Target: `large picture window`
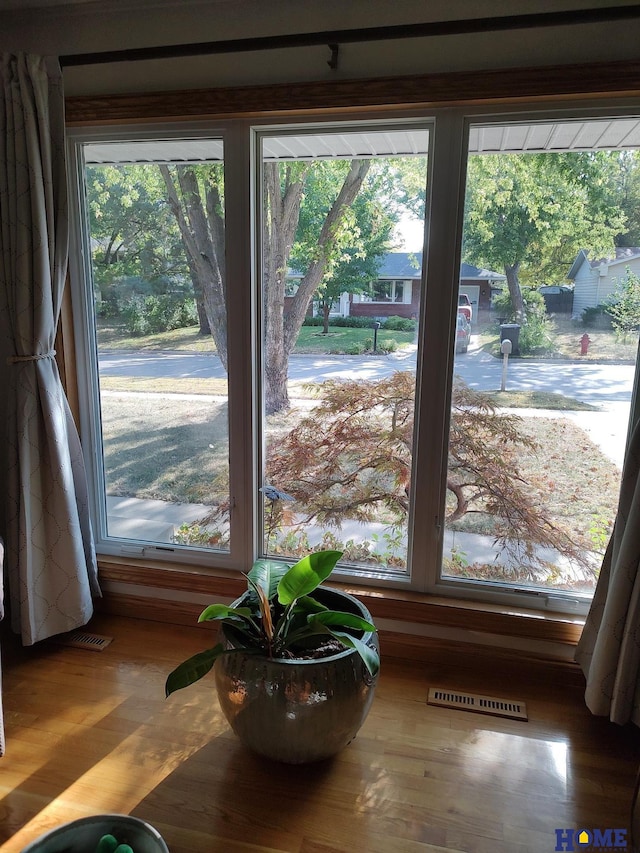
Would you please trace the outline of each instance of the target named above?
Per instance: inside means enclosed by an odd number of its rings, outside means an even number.
[[[70,133],[80,211],[73,283],[83,444],[91,449],[93,505],[100,552],[166,557],[217,569],[244,570],[254,556],[289,560],[313,548],[330,547],[343,551],[338,578],[569,612],[587,608],[614,517],[631,407],[639,324],[640,224],[637,201],[640,178],[640,120],[628,115],[559,115],[557,107],[549,115],[512,113],[479,119],[452,108],[434,116],[278,125],[236,123],[187,133],[130,128]]]
[[[411,301],[411,283],[403,280],[393,280],[379,279],[370,283],[368,292],[365,298],[370,302],[393,303],[402,303]],[[407,290],[409,298],[404,298]]]

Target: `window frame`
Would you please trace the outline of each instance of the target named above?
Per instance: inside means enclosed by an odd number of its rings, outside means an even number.
[[[422,282],[425,299],[421,300],[424,324],[423,341],[430,333],[440,344],[440,366],[447,365],[444,374],[424,380],[423,370],[421,386],[417,391],[416,411],[419,415],[416,439],[417,463],[425,474],[439,474],[440,497],[446,470],[446,453],[441,443],[439,453],[433,434],[448,435],[448,406],[443,403],[450,396],[453,355],[450,337],[452,332],[443,321],[444,317],[454,318],[456,313],[457,275],[462,234],[460,211],[464,196],[465,147],[470,123],[492,119],[505,121],[512,117],[547,116],[556,111],[558,118],[632,113],[638,114],[638,108],[625,99],[611,98],[605,107],[600,99],[579,101],[572,105],[544,102],[533,105],[520,102],[491,109],[484,105],[464,107],[439,106],[416,113],[416,109],[380,113],[368,112],[369,120],[378,121],[389,117],[407,121],[433,114],[436,123],[435,146],[430,156],[430,175],[448,165],[450,180],[446,189],[441,181],[433,188],[434,204],[429,222],[427,243],[441,248],[425,259]],[[249,344],[252,351],[256,309],[247,304],[248,287],[229,314],[234,314],[239,332],[231,359],[236,366],[242,389],[235,411],[231,433],[244,448],[253,447],[253,453],[237,464],[242,472],[241,482],[234,491],[234,501],[243,500],[237,511],[243,516],[242,527],[257,534],[258,523],[248,498],[256,484],[247,472],[249,467],[257,470],[255,463],[258,453],[251,436],[256,434],[254,423],[245,416],[256,378],[247,366],[245,345]],[[454,590],[434,577],[437,570],[431,559],[439,560],[442,552],[442,526],[439,507],[441,502],[434,488],[414,505],[413,516],[434,519],[433,525],[420,525],[420,532],[415,531],[413,550],[421,555],[420,567],[414,574],[415,583],[409,586],[430,594],[510,605],[529,606],[539,610],[539,597],[519,592],[499,594],[472,586],[466,590],[459,586]],[[243,192],[235,199],[237,235],[252,229],[247,174],[236,174]],[[125,124],[118,129],[110,128],[109,133],[130,132],[136,134],[143,127],[152,135],[160,128],[180,136],[194,126],[179,119],[158,126]],[[227,132],[245,152],[255,143],[249,138],[247,120],[234,118]],[[252,556],[245,538],[244,549],[237,550],[238,558],[226,561],[216,554],[215,567],[230,569],[246,567]],[[445,415],[427,439],[426,414],[434,410],[434,399]],[[256,262],[239,253],[236,264],[245,282],[251,277],[249,267]],[[87,380],[82,357],[76,362],[78,386]],[[71,244],[76,266],[85,264],[81,246]],[[631,421],[638,420],[637,394],[633,396]],[[437,294],[436,280],[448,281],[448,285]],[[75,328],[76,350],[82,338],[81,329]],[[422,342],[418,349],[419,364],[425,363]],[[385,588],[385,579],[371,576],[370,580]],[[286,116],[292,123],[303,122],[305,117]],[[103,139],[104,133],[94,128],[88,131]],[[207,123],[206,135],[218,135]],[[71,138],[85,132],[71,128]],[[333,120],[329,111],[320,121]],[[266,118],[252,125],[258,127]],[[74,301],[74,316],[78,309]],[[429,459],[429,448],[434,451]]]

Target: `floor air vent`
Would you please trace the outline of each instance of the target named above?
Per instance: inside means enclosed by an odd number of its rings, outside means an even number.
[[[524,702],[504,700],[499,698],[469,693],[463,693],[437,688],[430,688],[428,693],[427,704],[448,708],[452,708],[490,715],[528,721],[526,706]]]
[[[113,638],[109,637],[81,631],[75,631],[71,633],[55,639],[56,642],[61,645],[96,651],[102,651],[110,644]]]

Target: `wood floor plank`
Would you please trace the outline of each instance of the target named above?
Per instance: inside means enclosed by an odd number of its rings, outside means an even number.
[[[626,826],[640,753],[640,732],[633,726],[619,727],[591,715],[584,705],[582,684],[575,674],[531,660],[495,662],[487,650],[434,647],[434,660],[404,661],[384,658],[373,708],[357,738],[336,759],[306,767],[279,766],[246,752],[229,729],[218,705],[211,677],[164,700],[164,680],[176,663],[207,645],[203,630],[100,614],[90,628],[115,639],[100,653],[45,643],[25,650],[3,634],[4,695],[7,753],[0,761],[0,841],[2,853],[18,853],[33,838],[65,821],[102,811],[131,813],[155,824],[173,853],[332,853],[543,853],[555,847],[555,828]],[[528,723],[426,705],[431,685],[525,700],[530,714]]]

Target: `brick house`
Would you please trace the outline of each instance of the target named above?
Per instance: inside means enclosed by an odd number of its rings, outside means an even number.
[[[368,292],[358,294],[342,293],[339,305],[334,305],[332,315],[337,316],[349,316],[368,317],[381,319],[391,316],[414,318],[419,315],[422,266],[422,252],[391,252],[381,259],[377,279],[370,284]],[[504,274],[462,263],[461,266],[459,292],[467,295],[472,305],[474,324],[480,318],[488,318],[493,287],[506,280]],[[295,280],[301,276],[293,271],[289,277],[290,286],[295,288]]]

